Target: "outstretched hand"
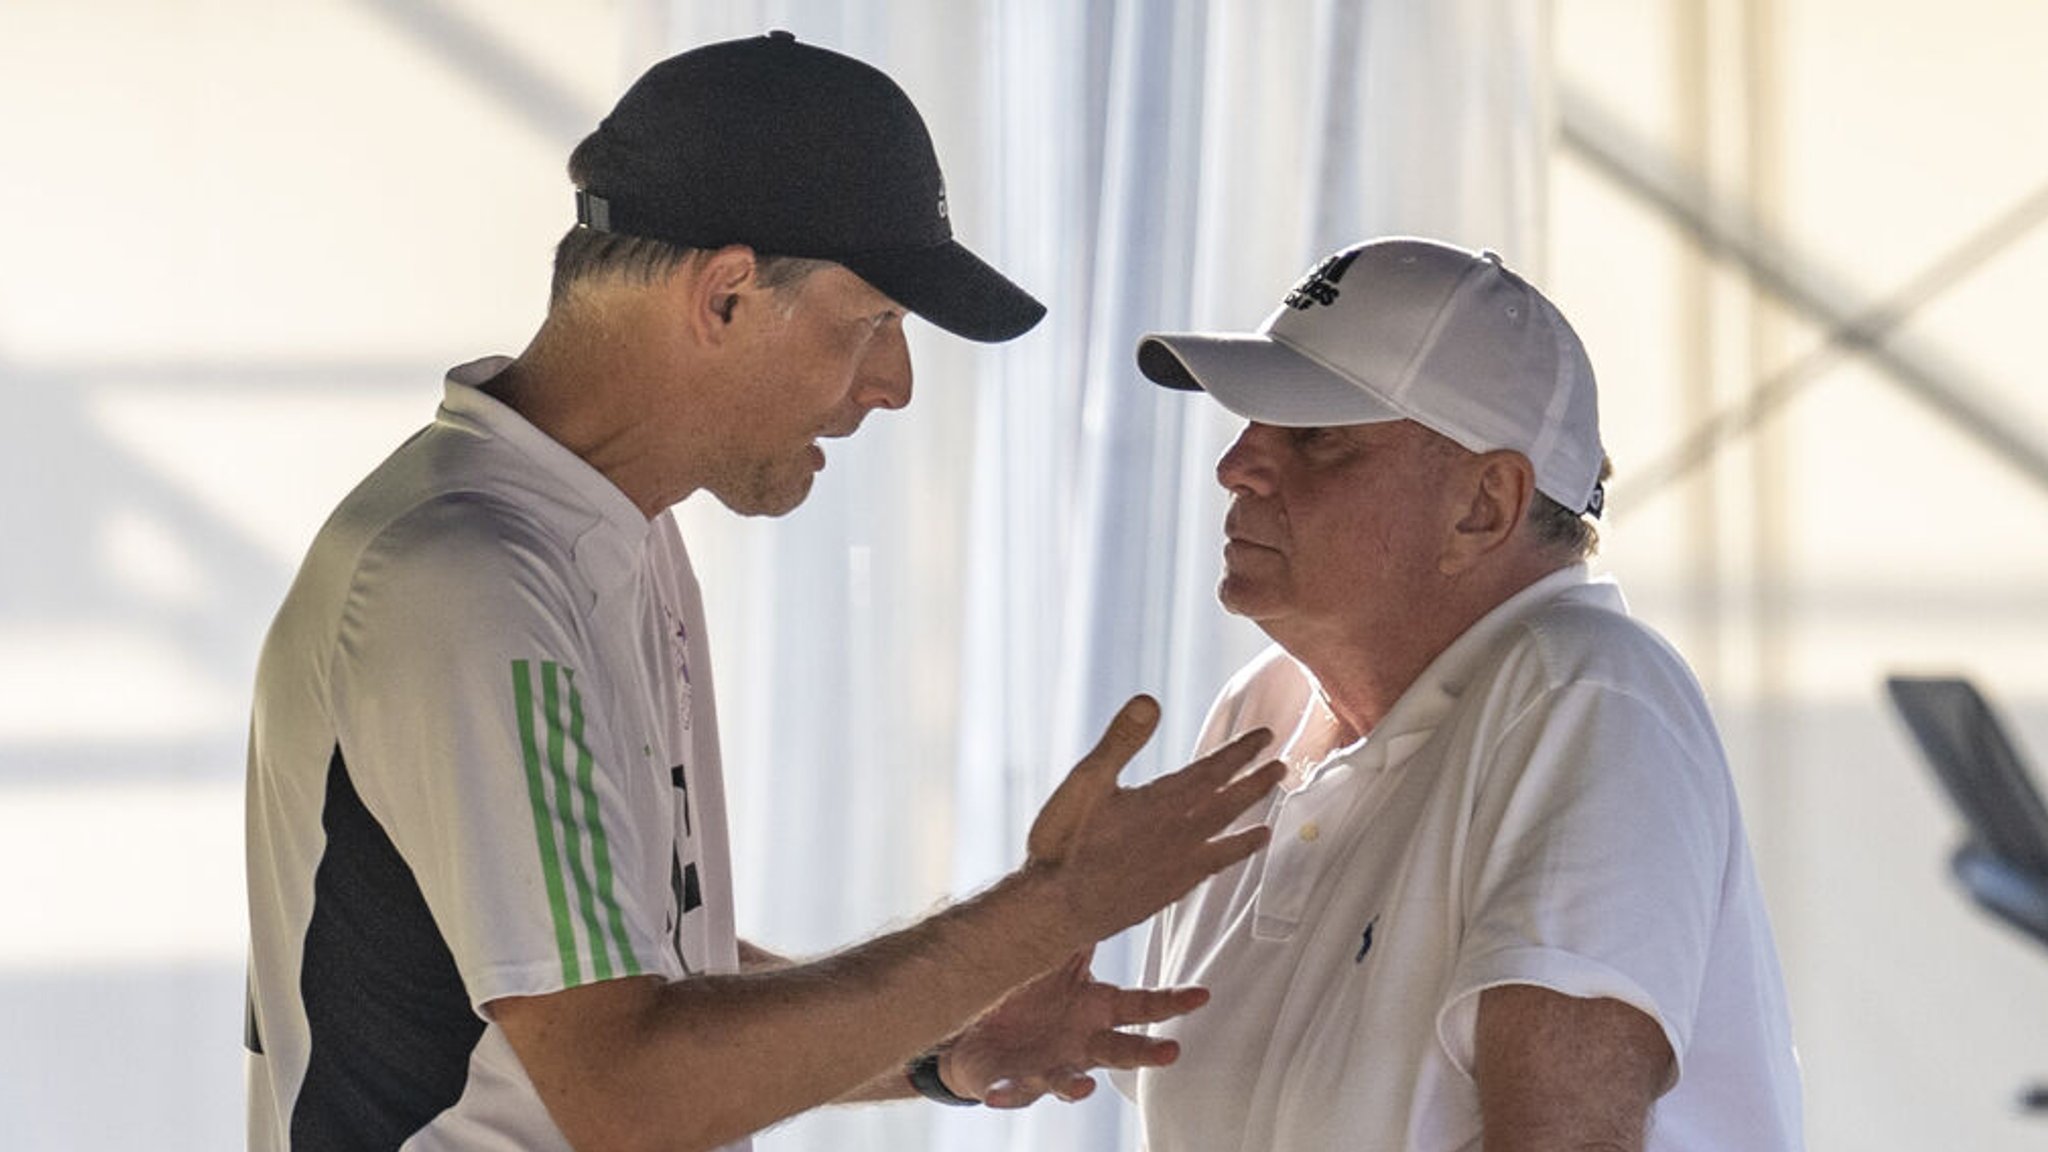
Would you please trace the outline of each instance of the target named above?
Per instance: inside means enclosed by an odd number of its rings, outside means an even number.
[[[1169,1019],[1200,1007],[1210,998],[1206,989],[1191,987],[1154,990],[1122,988],[1095,980],[1090,971],[1091,948],[1013,991],[957,1036],[941,1059],[941,1076],[956,1094],[978,1098],[992,1108],[1021,1108],[1049,1094],[1066,1101],[1083,1099],[1097,1087],[1090,1069],[1160,1066],[1172,1063],[1180,1053],[1176,1043],[1120,1029]]]
[[[1076,766],[1042,807],[1027,837],[1027,867],[1057,875],[1065,895],[1064,907],[1085,943],[1101,939],[1146,918],[1212,874],[1247,857],[1266,843],[1270,831],[1262,824],[1225,834],[1225,829],[1280,781],[1284,767],[1276,760],[1239,775],[1271,739],[1265,728],[1251,730],[1182,769],[1129,789],[1116,783],[1121,769],[1149,739],[1159,721],[1159,705],[1142,694],[1129,700],[1111,721],[1098,743]]]

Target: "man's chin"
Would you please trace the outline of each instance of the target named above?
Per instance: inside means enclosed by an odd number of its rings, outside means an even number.
[[[1270,614],[1272,597],[1269,591],[1242,577],[1233,577],[1227,570],[1216,587],[1216,599],[1226,613],[1257,621]]]
[[[723,505],[736,514],[749,517],[780,517],[793,511],[808,498],[815,473],[804,473],[785,482],[770,484],[758,484],[744,492],[715,492]]]

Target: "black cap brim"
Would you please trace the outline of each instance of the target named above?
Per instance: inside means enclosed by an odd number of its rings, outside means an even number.
[[[928,247],[864,253],[833,258],[899,304],[938,327],[969,340],[986,343],[1006,341],[1028,332],[1046,314],[1045,306],[956,241],[950,240]]]

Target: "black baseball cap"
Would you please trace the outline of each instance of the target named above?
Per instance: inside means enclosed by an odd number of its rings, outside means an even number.
[[[1044,314],[1045,306],[953,239],[940,169],[923,119],[901,88],[875,67],[779,32],[704,46],[654,64],[622,97],[585,151],[589,171],[577,197],[580,224],[700,249],[743,243],[761,253],[828,260],[841,264],[912,312],[957,335],[985,343],[1006,340],[1030,330]]]

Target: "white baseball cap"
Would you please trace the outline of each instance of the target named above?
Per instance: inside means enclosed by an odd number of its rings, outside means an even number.
[[[1557,308],[1490,251],[1471,251],[1432,240],[1396,236],[1357,244],[1330,256],[1308,273],[1255,333],[1152,333],[1140,340],[1136,358],[1143,375],[1164,386],[1208,392],[1229,410],[1252,421],[1286,427],[1340,426],[1411,419],[1476,452],[1513,449],[1532,461],[1537,489],[1571,511],[1597,516],[1604,502],[1595,377],[1580,340]]]

